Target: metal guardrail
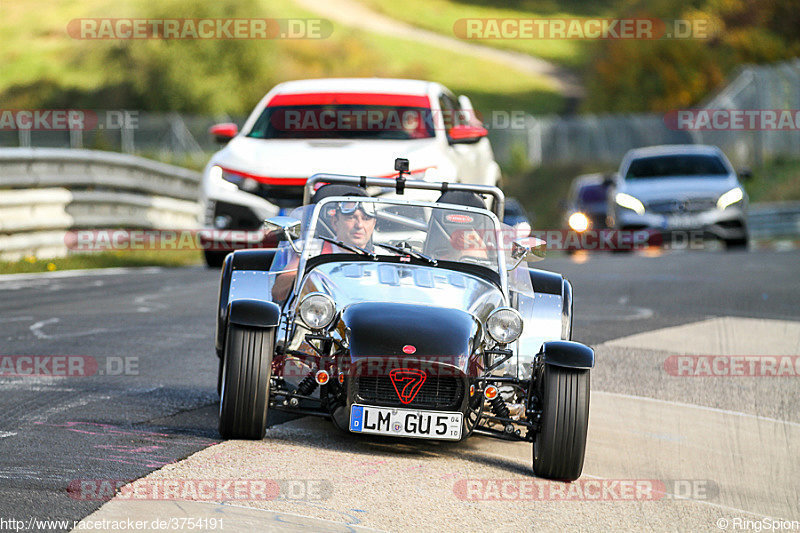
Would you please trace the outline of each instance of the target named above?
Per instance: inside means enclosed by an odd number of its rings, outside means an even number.
[[[751,237],[756,239],[788,237],[800,237],[800,202],[781,202],[775,203],[752,204],[749,209],[748,218],[749,229]]]
[[[130,228],[153,229],[194,229],[199,227],[200,208],[198,200],[201,175],[196,172],[130,155],[87,150],[63,149],[1,148],[0,153],[0,260],[15,260],[28,255],[43,257],[64,256],[68,251],[65,239],[67,232],[74,229]]]

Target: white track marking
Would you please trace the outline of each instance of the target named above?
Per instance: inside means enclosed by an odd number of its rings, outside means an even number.
[[[113,331],[105,328],[101,328],[85,331],[49,335],[43,332],[42,329],[45,325],[57,323],[61,320],[58,318],[51,318],[37,322],[29,327],[30,330],[38,339],[47,340],[62,338],[69,338],[93,335],[101,333],[107,333]]]
[[[721,414],[739,416],[757,420],[787,425],[795,427],[800,427],[800,423],[783,420],[736,411],[717,408],[700,405],[674,401],[610,392],[606,391],[592,390],[591,395],[599,394],[634,400],[656,403],[678,407],[702,410]]]
[[[660,329],[628,336],[609,341],[603,344],[610,346],[668,351],[673,354],[690,355],[800,355],[800,322],[736,317],[717,317],[702,321]]]

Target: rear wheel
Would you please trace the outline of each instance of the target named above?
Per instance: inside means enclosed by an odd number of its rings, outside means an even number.
[[[222,373],[219,424],[219,432],[224,439],[262,439],[268,425],[267,421],[269,398],[269,387],[275,332],[275,328],[245,328],[231,324],[228,328]]]
[[[537,476],[551,479],[572,481],[580,477],[583,467],[588,423],[590,384],[589,370],[581,370],[545,365],[542,377],[542,424],[533,444],[533,470]]]

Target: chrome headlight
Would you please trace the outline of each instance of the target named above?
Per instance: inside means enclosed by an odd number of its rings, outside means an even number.
[[[520,314],[514,309],[506,307],[496,308],[488,317],[485,326],[488,333],[496,342],[503,344],[507,344],[515,341],[521,335],[523,327],[523,320]]]
[[[617,193],[615,197],[615,201],[617,205],[634,211],[639,215],[644,215],[645,211],[645,207],[640,200],[632,196],[625,193]]]
[[[299,306],[299,314],[302,321],[312,330],[318,330],[323,328],[330,324],[335,316],[336,308],[333,299],[328,295],[321,293],[311,293],[304,297]]]
[[[743,191],[740,187],[736,187],[721,195],[717,201],[717,205],[718,209],[723,210],[732,205],[742,200],[744,196]]]

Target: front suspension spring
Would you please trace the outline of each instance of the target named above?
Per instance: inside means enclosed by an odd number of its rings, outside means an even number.
[[[496,416],[503,418],[509,418],[510,412],[500,394],[499,394],[489,402],[492,410]]]
[[[314,376],[314,372],[310,372],[298,385],[296,391],[296,393],[303,396],[307,396],[311,394],[317,388],[317,383]]]

